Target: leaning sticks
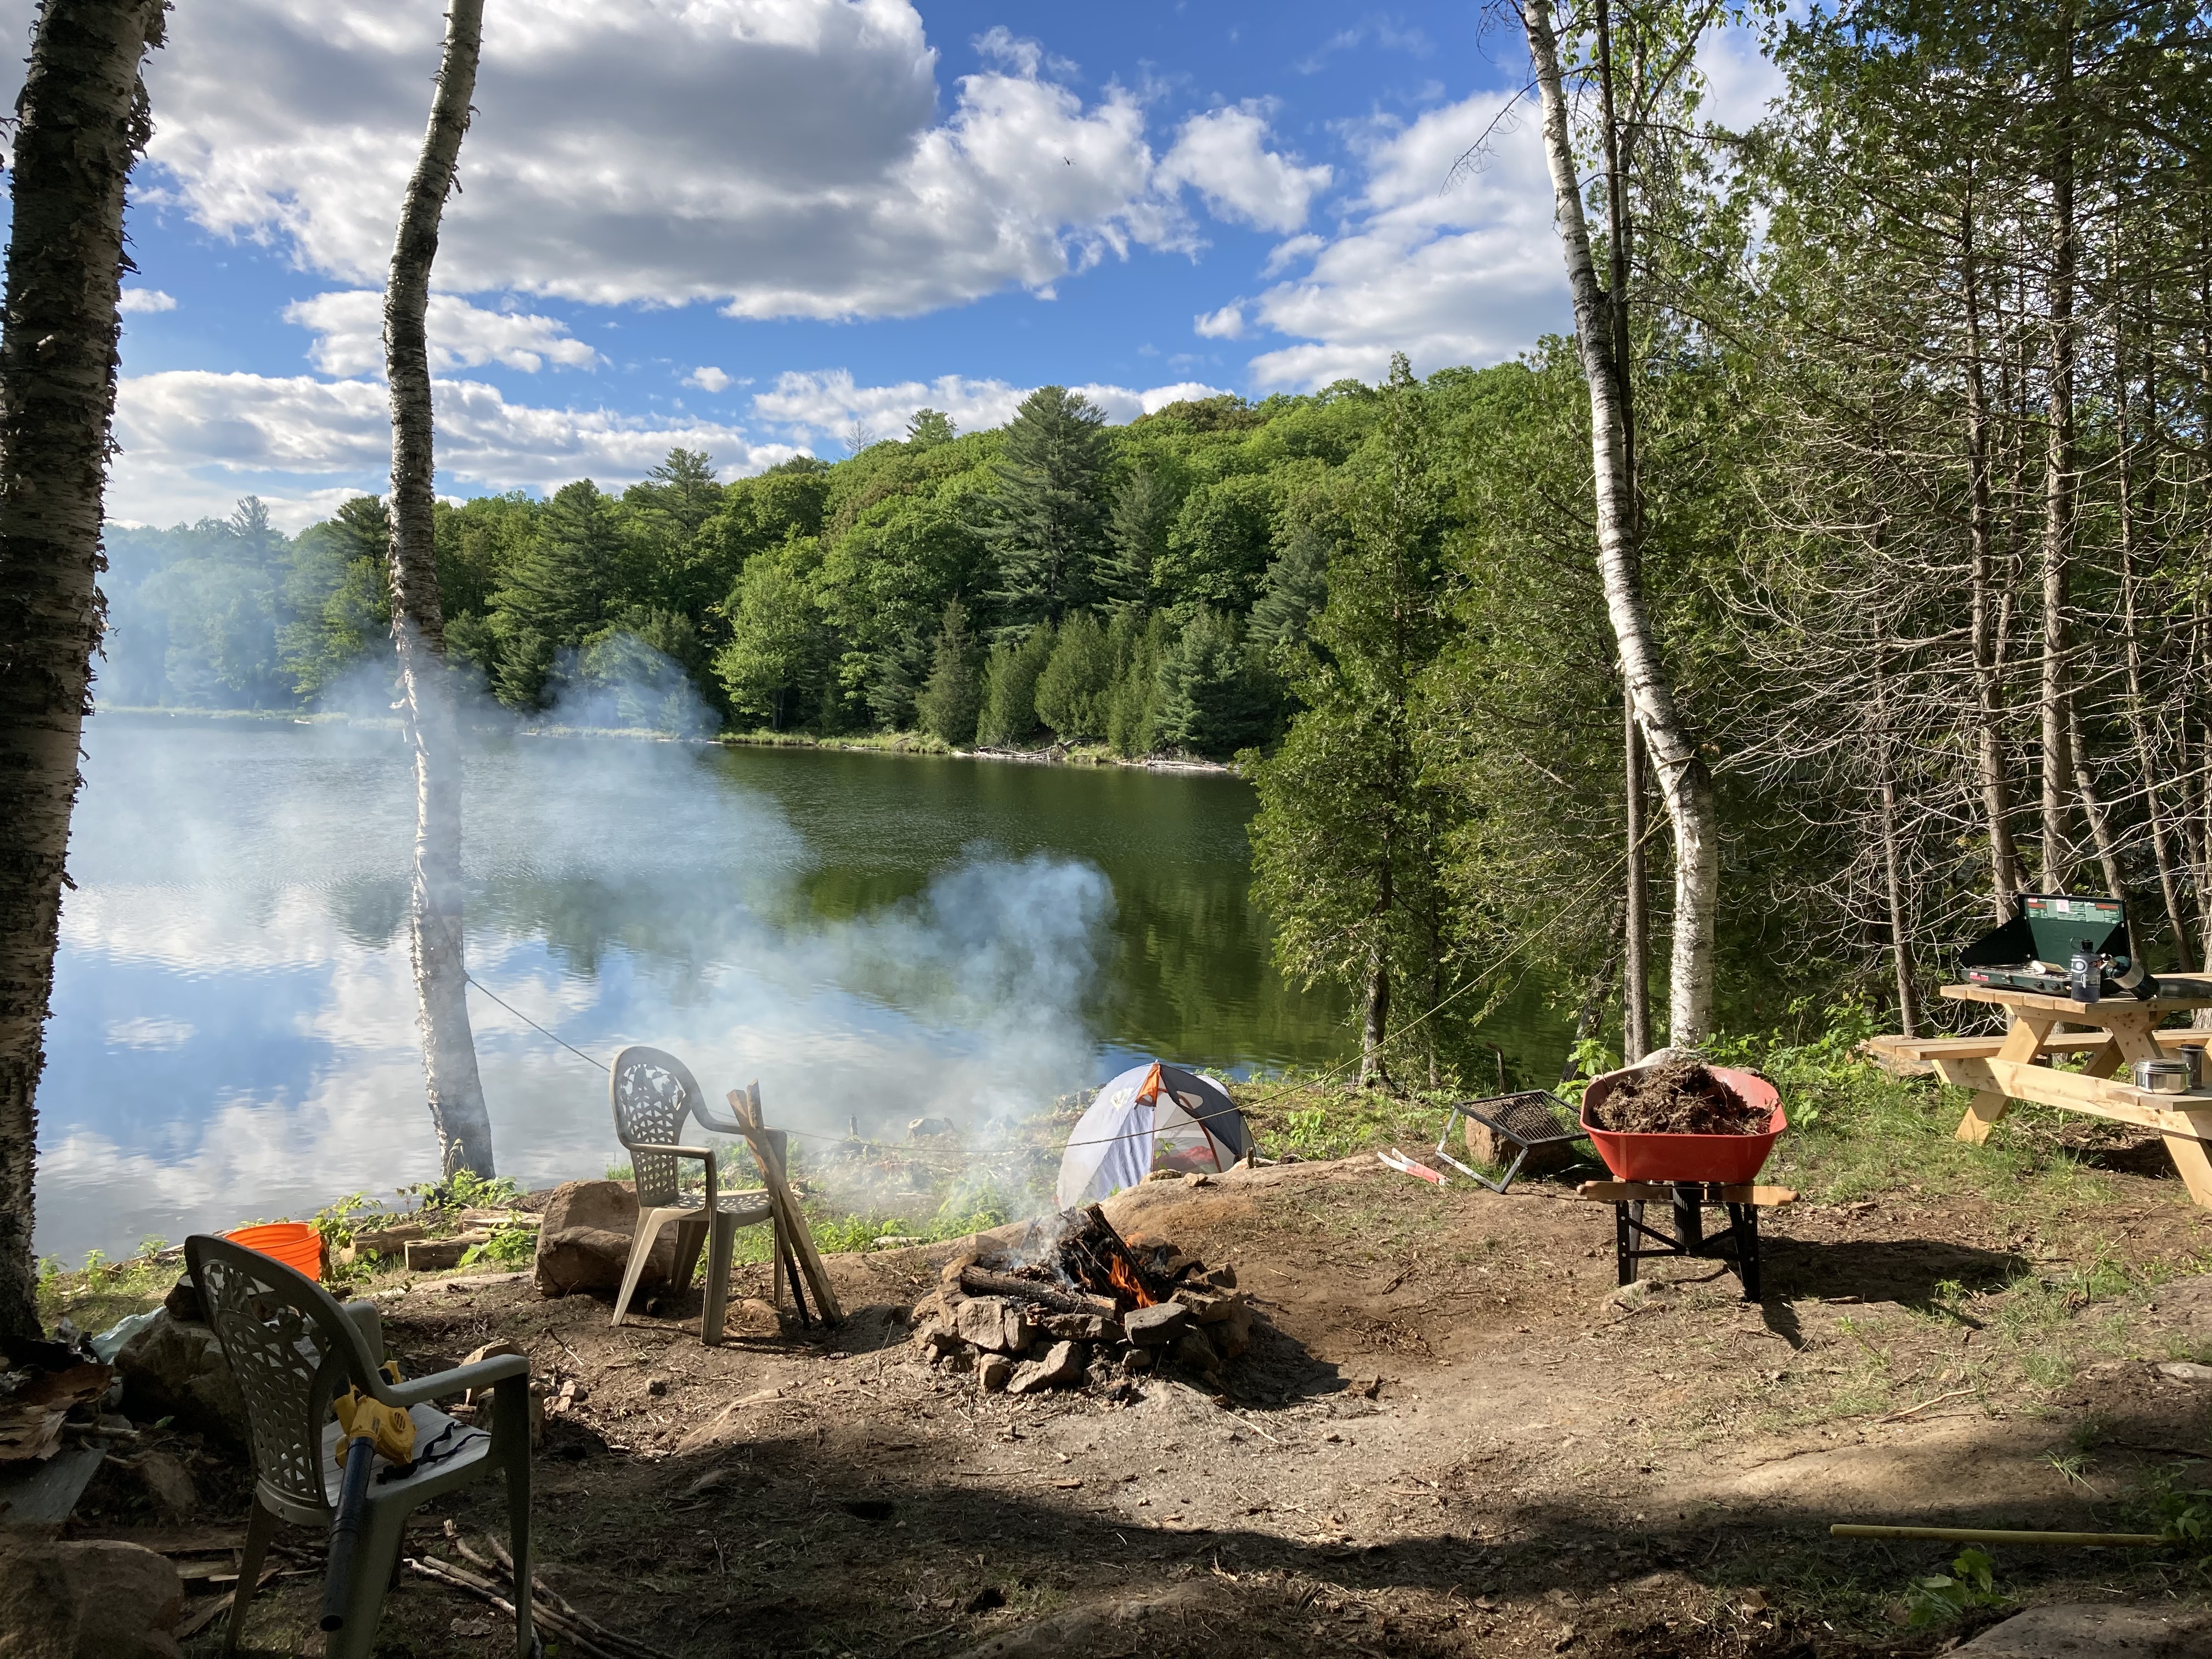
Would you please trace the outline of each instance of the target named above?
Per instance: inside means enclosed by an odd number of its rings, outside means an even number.
[[[669,1656],[635,1639],[608,1630],[579,1611],[534,1575],[531,1588],[531,1616],[534,1626],[556,1637],[586,1659],[671,1659]],[[511,1555],[495,1540],[485,1540],[493,1558],[489,1559],[470,1547],[449,1520],[446,1537],[459,1555],[483,1572],[482,1577],[449,1562],[427,1556],[405,1558],[405,1565],[418,1575],[480,1599],[510,1619],[515,1617],[514,1569]]]

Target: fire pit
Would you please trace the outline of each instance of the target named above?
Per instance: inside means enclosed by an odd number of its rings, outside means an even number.
[[[1126,1386],[1135,1374],[1173,1367],[1219,1387],[1224,1370],[1251,1344],[1256,1317],[1230,1265],[1212,1269],[1167,1243],[1124,1240],[1096,1205],[1033,1226],[1020,1243],[963,1253],[946,1263],[934,1298],[915,1310],[916,1342],[932,1364],[975,1374],[982,1391],[1021,1394],[1096,1383]]]

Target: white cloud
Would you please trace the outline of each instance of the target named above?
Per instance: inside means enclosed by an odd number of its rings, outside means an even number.
[[[1404,350],[1421,374],[1451,363],[1493,363],[1526,349],[1544,331],[1570,325],[1548,179],[1534,115],[1491,129],[1510,93],[1486,92],[1431,112],[1404,127],[1379,124],[1358,138],[1366,179],[1338,235],[1318,247],[1279,246],[1278,258],[1314,256],[1307,275],[1278,283],[1251,302],[1255,322],[1299,342],[1253,358],[1249,371],[1261,386],[1314,387],[1347,375],[1373,380],[1385,372],[1392,352]],[[1445,191],[1455,162],[1488,132],[1486,164]]]
[[[1327,239],[1310,233],[1291,237],[1271,250],[1260,274],[1272,277],[1328,246]]]
[[[1346,375],[1374,380],[1401,349],[1421,374],[1453,363],[1492,363],[1528,349],[1542,333],[1572,327],[1553,217],[1553,202],[1534,100],[1505,110],[1515,93],[1492,89],[1426,112],[1407,125],[1380,118],[1349,133],[1365,179],[1334,237],[1292,236],[1273,249],[1262,274],[1274,277],[1311,258],[1306,275],[1281,281],[1239,308],[1247,320],[1297,342],[1253,358],[1249,369],[1260,386],[1315,387]],[[1754,122],[1781,88],[1781,76],[1747,29],[1711,33],[1698,54],[1707,87],[1703,117],[1737,129]],[[1480,143],[1482,165],[1453,181],[1455,163]]]
[[[1242,309],[1242,302],[1233,302],[1212,313],[1200,314],[1194,319],[1194,329],[1200,337],[1235,340],[1243,337],[1245,329],[1245,321]]]
[[[542,294],[593,303],[717,301],[740,317],[908,316],[1018,285],[1039,291],[1109,255],[1196,245],[1175,191],[1191,183],[1218,212],[1252,223],[1294,226],[1329,173],[1268,153],[1264,117],[1238,107],[1188,121],[1161,173],[1138,96],[1114,84],[1087,102],[1066,83],[1070,67],[1001,30],[984,38],[988,68],[957,80],[940,111],[936,53],[908,0],[519,0],[490,9],[473,119],[441,239],[437,280],[452,292]],[[180,11],[148,73],[158,122],[142,201],[179,207],[211,232],[284,246],[303,266],[368,288],[382,282],[395,209],[418,143],[441,34],[441,0],[238,0]]]
[[[173,296],[159,289],[127,288],[121,290],[118,301],[118,311],[125,315],[156,313],[174,310],[178,303]]]
[[[714,366],[700,366],[683,380],[683,384],[698,388],[712,394],[719,394],[738,382],[722,369]]]
[[[1332,169],[1325,164],[1303,168],[1291,158],[1266,148],[1270,129],[1261,106],[1249,102],[1192,116],[1182,125],[1175,144],[1159,167],[1158,179],[1165,188],[1188,184],[1199,191],[1214,216],[1280,234],[1295,231],[1304,222],[1313,198],[1332,182]]]
[[[973,380],[957,375],[877,386],[860,386],[848,369],[807,373],[789,372],[780,375],[772,388],[753,397],[753,413],[762,420],[782,426],[793,443],[805,444],[841,434],[859,423],[878,434],[898,432],[916,410],[927,406],[948,414],[962,432],[998,427],[1012,419],[1022,400],[1034,389],[999,380]],[[1110,422],[1122,423],[1181,400],[1220,395],[1221,389],[1195,381],[1140,390],[1096,383],[1073,387],[1100,407]]]
[[[389,465],[390,432],[386,388],[375,380],[172,371],[124,379],[118,395],[117,432],[124,450],[112,468],[108,515],[129,522],[167,523],[229,510],[236,497],[251,490],[265,496],[278,523],[290,529],[326,514],[337,499],[380,489]],[[787,443],[754,443],[741,428],[708,422],[619,415],[605,409],[560,409],[509,403],[495,386],[471,380],[439,380],[434,386],[440,486],[500,490],[520,487],[547,489],[585,475],[611,489],[637,480],[677,447],[706,451],[726,475],[755,472],[800,452]]]
[[[534,374],[548,361],[562,367],[590,368],[600,359],[587,343],[568,337],[567,325],[556,319],[519,312],[483,309],[451,295],[434,294],[429,300],[427,323],[434,371],[494,363]],[[283,319],[312,330],[318,337],[307,355],[318,369],[332,375],[382,374],[385,365],[381,289],[329,292],[288,306]]]

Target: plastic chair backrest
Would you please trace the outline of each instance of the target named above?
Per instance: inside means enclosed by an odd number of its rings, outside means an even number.
[[[618,1053],[610,1074],[610,1095],[617,1137],[631,1153],[636,1198],[641,1209],[673,1206],[678,1198],[680,1160],[672,1154],[637,1151],[640,1145],[681,1145],[684,1120],[704,1103],[699,1085],[683,1062],[663,1051],[646,1046],[630,1046]]]
[[[186,1260],[209,1318],[245,1401],[257,1477],[277,1494],[298,1504],[327,1509],[332,1501],[324,1487],[322,1434],[334,1394],[367,1384],[375,1364],[360,1333],[335,1299],[312,1280],[265,1255],[218,1237],[196,1235],[185,1242]]]

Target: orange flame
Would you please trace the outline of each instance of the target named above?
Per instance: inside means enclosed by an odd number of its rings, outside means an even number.
[[[1153,1305],[1155,1299],[1147,1292],[1136,1274],[1123,1259],[1117,1255],[1109,1262],[1109,1279],[1115,1288],[1133,1298],[1135,1305],[1140,1307]]]

